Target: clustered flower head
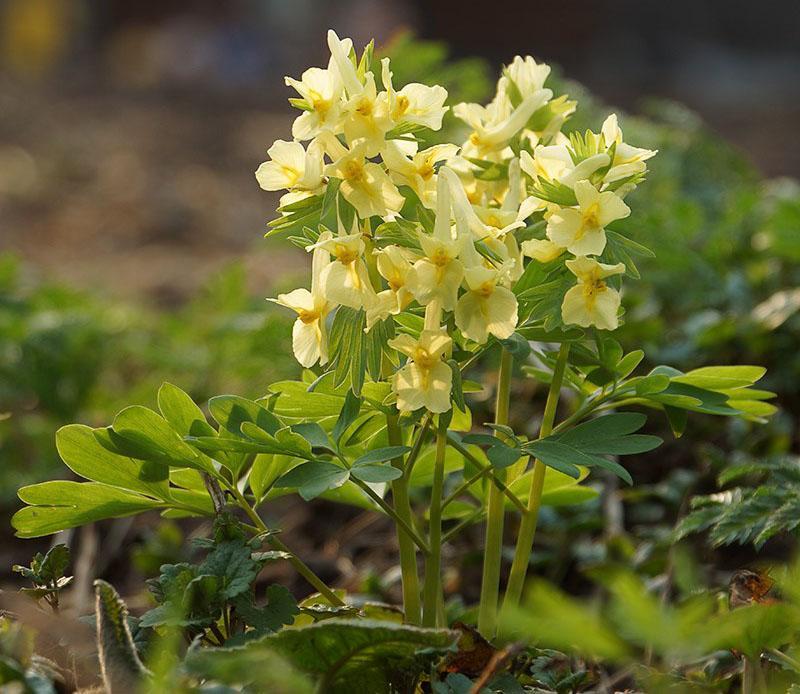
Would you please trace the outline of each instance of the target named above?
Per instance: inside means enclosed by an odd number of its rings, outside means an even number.
[[[452,370],[447,363],[454,346],[471,351],[493,339],[509,339],[522,323],[540,321],[516,287],[524,275],[540,278],[542,290],[556,296],[561,315],[547,315],[548,325],[614,330],[618,326],[621,300],[618,281],[627,268],[609,253],[609,226],[631,215],[624,198],[646,177],[648,159],[657,153],[626,144],[615,115],[608,116],[598,133],[561,132],[577,105],[545,86],[551,69],[529,57],[516,57],[501,73],[493,100],[485,106],[463,102],[453,107],[453,114],[466,128],[460,144],[435,141],[448,108],[446,89],[417,83],[395,86],[388,57],[374,64],[371,44],[358,59],[352,41],[328,31],[330,58],[327,67],[306,69],[299,80],[287,77],[286,84],[298,93],[288,101],[301,112],[292,125],[292,141],[277,140],[267,151],[269,158],[255,173],[264,190],[285,191],[278,210],[287,217],[299,209],[313,211],[303,219],[307,250],[313,253],[311,290],[301,289],[277,296],[276,302],[296,312],[292,344],[298,361],[306,367],[329,362],[326,321],[338,306],[364,311],[366,330],[402,314],[425,316],[423,326],[415,332],[410,321],[396,321],[397,336],[387,342],[398,358],[391,380],[399,411],[425,409],[438,414],[451,409]],[[330,229],[322,224],[320,209],[332,206],[336,215]]]

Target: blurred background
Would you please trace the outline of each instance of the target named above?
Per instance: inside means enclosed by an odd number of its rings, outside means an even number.
[[[794,178],[800,174],[800,13],[794,0],[673,0],[669,3],[626,0],[508,1],[496,4],[414,0],[0,0],[0,519],[0,569],[29,557],[34,543],[13,543],[7,518],[17,507],[17,486],[69,473],[58,461],[52,438],[57,426],[75,421],[104,426],[121,406],[135,402],[152,405],[158,383],[172,380],[200,401],[223,391],[259,397],[271,381],[299,373],[288,351],[289,317],[263,299],[305,281],[307,259],[286,242],[262,239],[277,199],[259,189],[252,174],[275,138],[288,136],[292,116],[282,78],[326,62],[325,29],[332,27],[361,46],[374,36],[380,53],[392,55],[396,82],[440,82],[449,88],[452,102],[488,100],[501,63],[524,53],[554,65],[553,88],[579,99],[580,111],[569,127],[598,129],[608,112],[619,111],[628,142],[661,150],[647,184],[635,192],[634,215],[624,224],[632,237],[656,249],[658,258],[641,263],[643,279],[625,288],[629,322],[618,334],[627,349],[645,346],[650,364],[666,362],[685,369],[708,363],[757,363],[771,369],[766,386],[778,391],[783,413],[759,429],[698,419],[684,437],[633,470],[639,487],[628,496],[601,480],[626,513],[611,529],[633,538],[625,551],[644,562],[665,554],[669,530],[689,493],[716,490],[715,476],[733,458],[796,451],[795,413],[800,379],[800,192]],[[545,515],[540,568],[557,577],[574,565],[614,553],[606,520],[608,494],[597,505]],[[273,511],[302,551],[315,549],[332,576],[366,566],[382,572],[387,536],[360,533],[346,564],[337,541],[308,531],[310,511],[287,502]],[[134,526],[124,520],[103,531],[111,548],[132,541],[142,554],[138,569],[147,574],[181,547],[181,530]],[[532,426],[541,409],[542,393],[528,380],[517,397],[516,423]],[[101,552],[100,575],[125,558]],[[750,555],[727,554],[717,562],[740,567]],[[775,553],[788,551],[778,537]]]

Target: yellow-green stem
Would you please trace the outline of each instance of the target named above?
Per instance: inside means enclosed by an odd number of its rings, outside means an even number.
[[[426,558],[423,594],[423,614],[422,621],[424,627],[437,627],[438,617],[438,603],[441,590],[441,551],[442,523],[441,518],[447,431],[448,420],[440,414],[436,442],[436,454],[434,466],[429,513],[429,552]]]
[[[420,591],[416,551],[415,543],[399,526],[397,532],[400,560],[403,600],[403,605],[406,621],[412,624],[419,624],[421,616]],[[413,517],[409,498],[408,481],[404,475],[392,482],[392,492],[395,511],[408,525],[413,527]],[[402,445],[402,437],[398,422],[397,414],[386,414],[388,443],[392,446]],[[402,456],[391,463],[399,469],[404,470]]]
[[[504,599],[504,607],[517,605],[521,598],[533,545],[538,519],[546,469],[545,465],[537,459],[534,463],[526,513],[522,517],[516,543],[515,552]],[[569,343],[561,343],[549,390],[539,435],[540,439],[548,436],[552,431],[569,352]]]
[[[478,617],[478,630],[487,638],[492,638],[496,632],[502,552],[503,529],[505,512],[504,492],[494,484],[489,484],[487,510],[487,522],[484,552],[483,574]],[[495,423],[505,426],[508,422],[511,376],[513,361],[512,354],[503,348],[498,375],[495,414]],[[505,482],[505,471],[500,470],[495,474],[501,482]]]

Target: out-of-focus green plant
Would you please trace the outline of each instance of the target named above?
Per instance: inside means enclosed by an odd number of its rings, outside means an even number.
[[[752,543],[756,548],[760,548],[772,537],[783,532],[795,532],[800,524],[800,462],[795,456],[775,456],[759,460],[741,459],[724,469],[717,479],[723,490],[715,494],[696,496],[691,499],[691,511],[676,528],[676,538],[680,539],[694,533],[708,531],[708,538],[712,546]]]
[[[26,268],[11,256],[0,257],[0,491],[0,501],[10,499],[15,486],[48,477],[59,465],[51,430],[75,419],[90,423],[128,402],[144,402],[166,377],[180,379],[194,396],[204,398],[227,388],[255,396],[273,379],[294,372],[293,363],[280,344],[289,321],[247,290],[245,271],[235,264],[215,277],[197,299],[171,313],[106,300],[56,284],[32,282],[25,277]]]
[[[784,602],[754,601],[733,610],[711,592],[696,592],[670,603],[630,572],[617,569],[596,574],[604,597],[591,603],[573,598],[547,582],[537,580],[531,583],[523,606],[507,609],[501,616],[501,630],[506,638],[517,639],[543,647],[555,648],[570,655],[579,666],[592,670],[592,663],[599,664],[604,671],[596,684],[613,682],[615,687],[634,684],[647,692],[686,691],[727,691],[734,681],[741,679],[743,692],[785,691],[793,683],[800,683],[800,665],[796,659],[800,633],[800,606],[797,602],[797,570],[781,571],[778,582],[784,589]]]

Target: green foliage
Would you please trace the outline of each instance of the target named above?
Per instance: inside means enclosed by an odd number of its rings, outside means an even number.
[[[13,487],[50,478],[59,466],[51,432],[72,421],[92,422],[130,402],[144,402],[163,380],[178,381],[199,401],[219,392],[232,391],[253,397],[259,396],[271,378],[292,374],[295,365],[282,346],[288,320],[279,310],[265,310],[264,299],[250,295],[243,268],[235,264],[213,279],[198,298],[171,313],[96,297],[57,285],[30,281],[26,268],[10,256],[0,256],[0,461],[0,487],[7,495]]]
[[[6,691],[15,691],[32,692],[36,694],[55,694],[65,683],[65,679],[56,663],[34,652],[35,633],[31,630],[5,616],[0,616],[0,688]]]
[[[72,583],[73,577],[65,575],[70,559],[70,550],[65,544],[56,544],[44,555],[37,553],[33,558],[29,566],[13,565],[12,570],[22,575],[22,577],[32,582],[33,588],[22,588],[21,591],[37,600],[44,599],[52,608],[58,610],[60,592]]]
[[[458,634],[452,631],[427,629],[366,619],[358,620],[334,618],[316,623],[304,628],[284,630],[273,636],[268,636],[246,647],[252,652],[275,652],[282,656],[297,669],[318,678],[318,690],[335,694],[356,688],[366,692],[392,691],[411,692],[419,675],[425,671],[453,646]]]
[[[719,493],[692,497],[690,513],[681,520],[675,531],[676,540],[692,534],[705,531],[712,546],[752,543],[757,548],[761,548],[767,540],[780,533],[795,532],[800,524],[800,462],[795,456],[777,456],[758,460],[741,460],[727,467],[718,477],[719,486],[728,487]],[[753,486],[745,485],[749,481],[753,482]],[[731,483],[741,483],[730,488]]]
[[[679,687],[681,691],[708,691],[710,687],[729,687],[731,678],[738,676],[738,668],[718,668],[716,664],[732,650],[751,660],[760,660],[761,653],[775,653],[774,662],[789,669],[788,673],[774,672],[775,684],[795,681],[798,673],[793,671],[791,658],[785,658],[779,649],[795,643],[800,633],[800,606],[793,601],[781,604],[754,604],[735,610],[724,609],[710,594],[696,594],[675,604],[668,604],[631,573],[617,569],[597,575],[604,590],[604,600],[591,604],[573,598],[546,582],[538,580],[530,584],[524,606],[507,609],[501,616],[501,629],[507,636],[566,652],[588,660],[603,659],[609,667],[620,667],[635,683],[647,691],[660,691],[662,687]],[[789,572],[784,579],[787,583],[796,577]]]
[[[197,563],[166,564],[161,567],[159,576],[147,582],[158,606],[144,614],[138,624],[139,629],[167,627],[181,627],[193,638],[198,636],[215,645],[236,645],[265,634],[276,632],[285,624],[291,624],[298,611],[296,602],[285,587],[275,584],[265,590],[266,603],[260,604],[256,596],[255,581],[265,563],[287,559],[286,552],[259,551],[263,540],[258,537],[248,540],[236,521],[227,515],[221,515],[215,521],[213,540],[198,542],[199,546],[208,550],[204,559]]]

